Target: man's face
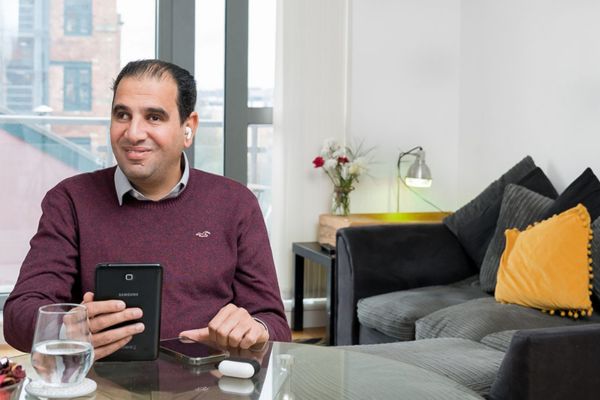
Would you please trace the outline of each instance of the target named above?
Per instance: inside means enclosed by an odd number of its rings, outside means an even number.
[[[158,195],[168,193],[181,177],[180,159],[183,149],[191,145],[193,138],[185,139],[185,129],[188,125],[195,131],[196,125],[193,116],[181,124],[176,102],[177,96],[177,85],[171,77],[155,78],[142,76],[141,78],[128,77],[121,80],[116,90],[113,102],[110,132],[111,144],[118,164],[133,185],[145,195]]]

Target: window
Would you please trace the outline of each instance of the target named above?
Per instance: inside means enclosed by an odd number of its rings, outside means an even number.
[[[273,138],[272,119],[275,55],[275,0],[249,0],[241,1],[209,0],[195,0],[196,23],[195,50],[195,75],[198,86],[197,110],[200,117],[199,130],[195,140],[195,149],[193,161],[195,167],[218,174],[222,174],[246,184],[257,197],[268,227],[271,210],[271,151]]]
[[[196,0],[195,5],[195,69],[194,73],[198,92],[196,108],[200,118],[198,133],[195,138],[194,155],[194,166],[202,170],[222,175],[224,171],[224,132],[223,128],[224,108],[224,80],[225,12],[225,0]]]
[[[40,204],[44,194],[61,180],[72,175],[113,165],[113,159],[108,132],[110,109],[112,98],[111,85],[118,72],[128,61],[144,58],[155,58],[155,0],[128,0],[96,1],[95,18],[102,23],[102,29],[92,29],[92,2],[71,0],[0,0],[0,169],[0,187],[10,188],[10,196],[0,196],[0,310],[3,293],[9,292],[17,278],[20,266],[29,248],[29,241],[35,232],[41,212]]]
[[[82,36],[89,36],[92,32],[92,4],[91,0],[65,0],[64,7],[64,31],[65,35]]]
[[[275,75],[275,41],[276,7],[275,0],[249,0],[248,33],[248,107],[272,107],[273,103],[273,95]]]
[[[69,111],[87,111],[91,110],[91,63],[85,63],[70,63],[64,67],[64,110]]]

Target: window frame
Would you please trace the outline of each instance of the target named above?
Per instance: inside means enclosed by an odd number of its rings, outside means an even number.
[[[63,66],[63,111],[92,111],[92,62],[69,62],[60,62]],[[76,99],[67,101],[67,76],[69,72],[75,79],[73,86],[75,87]],[[82,87],[86,87],[87,84],[87,99],[82,102],[81,89]],[[86,71],[89,78],[88,83],[82,81],[82,71]]]
[[[249,0],[225,0],[225,28],[224,125],[224,175],[246,185],[248,180],[248,170],[247,166],[248,152],[247,133],[249,125],[273,125],[273,107],[248,107],[248,46]],[[157,19],[157,57],[162,60],[175,63],[190,71],[194,71],[195,28],[195,0],[158,0]],[[194,151],[192,147],[185,151],[192,166],[194,164]]]
[[[64,0],[63,19],[63,32],[65,36],[91,36],[93,27],[93,5],[92,0]],[[69,23],[71,20],[75,22],[73,30],[69,29]]]

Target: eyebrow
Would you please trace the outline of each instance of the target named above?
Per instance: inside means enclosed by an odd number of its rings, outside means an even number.
[[[156,114],[160,115],[163,119],[167,120],[169,119],[169,115],[165,109],[158,107],[147,107],[149,108],[145,108],[144,110],[146,114]]]
[[[112,109],[112,113],[114,116],[117,112],[122,111],[130,112],[128,111],[130,111],[129,107],[126,106],[121,104],[115,104]]]
[[[166,110],[160,107],[149,107],[144,109],[144,113],[147,114],[156,114],[160,115],[163,119],[167,120],[169,119],[169,115]],[[124,111],[130,113],[131,113],[131,109],[128,107],[122,104],[115,104],[112,110],[112,114],[114,115],[118,112]]]

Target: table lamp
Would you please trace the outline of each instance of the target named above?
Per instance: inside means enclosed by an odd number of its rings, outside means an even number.
[[[400,197],[400,182],[404,183],[406,186],[411,187],[426,188],[431,186],[432,182],[431,172],[425,161],[425,152],[421,146],[416,146],[410,150],[399,154],[397,164],[397,177],[398,181],[397,190],[397,212],[400,211],[399,201]],[[409,155],[414,156],[415,160],[409,168],[405,177],[403,178],[401,174],[401,159]]]

